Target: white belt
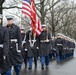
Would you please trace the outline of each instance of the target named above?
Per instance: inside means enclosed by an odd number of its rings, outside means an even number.
[[[60,46],[63,44],[56,44]]]
[[[33,41],[31,42],[36,42],[36,40],[29,40],[29,42]]]
[[[34,42],[36,42],[36,40],[31,40]]]
[[[41,43],[46,42],[46,40],[42,40],[39,42],[43,42]]]
[[[11,42],[17,42],[17,39],[11,39]]]
[[[0,47],[3,48],[3,44],[0,44]]]
[[[75,48],[70,48],[70,50],[74,49]]]
[[[39,42],[46,43],[44,42],[49,42],[49,40],[42,40]]]

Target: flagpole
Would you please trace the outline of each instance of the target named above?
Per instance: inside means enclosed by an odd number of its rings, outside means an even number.
[[[22,29],[22,13],[21,11],[21,17],[20,22],[21,24],[20,23]]]

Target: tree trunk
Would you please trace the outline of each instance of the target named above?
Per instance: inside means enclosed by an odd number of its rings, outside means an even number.
[[[54,9],[54,5],[52,8],[52,14],[51,12],[52,18],[52,36],[55,36],[55,31],[54,20],[54,11],[53,13]],[[54,1],[55,0],[52,0],[52,6],[54,2]]]
[[[2,6],[5,0],[0,0],[0,14],[2,14]]]
[[[41,9],[40,7],[41,19],[41,23],[44,24],[45,23],[44,20],[45,22],[45,17],[44,12],[45,14],[44,7],[44,0],[40,0],[41,5],[40,3]]]
[[[0,6],[0,14],[2,14],[2,6]]]
[[[2,6],[5,0],[0,0],[0,14],[4,13],[1,11],[3,10]],[[0,23],[3,24],[3,23],[4,22]]]

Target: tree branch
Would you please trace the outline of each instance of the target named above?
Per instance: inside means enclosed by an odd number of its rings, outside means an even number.
[[[14,6],[10,7],[2,7],[2,9],[11,9],[15,8],[22,9],[22,8],[17,6]],[[1,7],[0,6],[0,8],[1,8]]]
[[[0,0],[0,6],[3,4],[5,0]]]

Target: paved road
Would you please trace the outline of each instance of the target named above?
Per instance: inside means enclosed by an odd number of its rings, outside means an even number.
[[[76,52],[75,50],[74,58],[67,60],[64,62],[59,64],[55,61],[57,60],[54,60],[50,61],[50,64],[48,69],[46,69],[42,70],[41,68],[40,61],[38,61],[38,66],[36,70],[35,70],[33,65],[33,69],[31,71],[27,69],[24,69],[24,65],[22,65],[21,74],[19,75],[76,75]],[[13,75],[15,75],[14,72]]]

